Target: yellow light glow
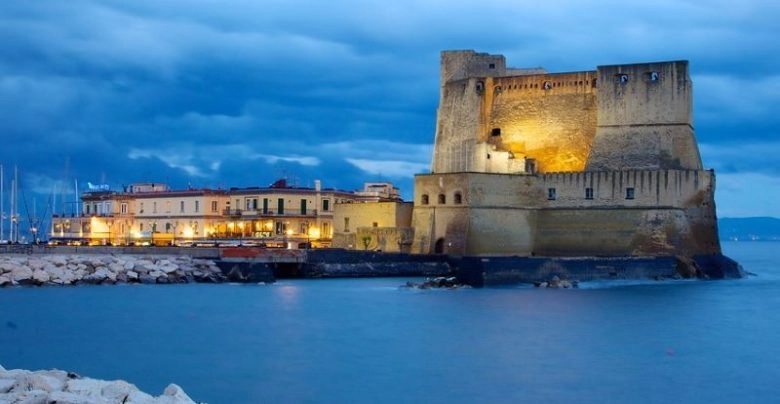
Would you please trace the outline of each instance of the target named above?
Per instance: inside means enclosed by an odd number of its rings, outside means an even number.
[[[286,234],[289,236],[293,234],[293,232],[290,228],[289,230],[287,230]]]
[[[318,239],[320,236],[320,229],[316,227],[311,227],[308,232],[308,236],[313,239]]]
[[[185,238],[192,238],[194,233],[192,228],[190,227],[185,227],[182,233]]]

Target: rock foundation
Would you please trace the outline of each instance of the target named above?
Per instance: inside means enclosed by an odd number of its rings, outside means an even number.
[[[121,380],[111,381],[106,381],[82,377],[74,373],[60,370],[45,370],[33,371],[18,369],[6,370],[0,365],[0,403],[57,403],[80,404],[105,404],[114,403],[137,404],[196,404],[178,385],[171,384],[165,389],[162,395],[155,397],[141,391],[134,385]]]
[[[133,283],[156,284],[201,282],[199,283],[219,283],[224,281],[225,277],[217,266],[212,260],[200,259],[184,256],[82,255],[15,255],[0,255],[0,287],[22,285],[60,285]]]

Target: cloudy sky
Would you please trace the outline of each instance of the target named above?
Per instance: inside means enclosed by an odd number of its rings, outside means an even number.
[[[21,195],[41,213],[56,194],[56,211],[62,210],[61,199],[74,200],[73,182],[108,184],[115,188],[134,182],[168,182],[173,188],[196,187],[266,186],[282,176],[302,187],[320,178],[326,188],[359,189],[364,181],[393,181],[410,200],[414,175],[429,169],[438,99],[439,51],[447,49],[467,49],[504,54],[512,67],[542,67],[552,72],[592,70],[596,65],[688,59],[694,84],[695,127],[705,165],[718,173],[717,203],[720,217],[780,215],[780,164],[776,161],[780,148],[780,101],[780,3],[771,0],[648,1],[396,0],[388,2],[345,0],[39,0],[0,2],[0,162],[5,166],[6,190],[12,166],[19,166]]]

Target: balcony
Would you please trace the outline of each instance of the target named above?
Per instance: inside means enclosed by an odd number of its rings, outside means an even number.
[[[244,210],[242,209],[230,209],[228,208],[223,210],[223,215],[233,218],[246,217],[266,217],[270,216],[299,217],[312,217],[318,215],[318,210],[315,209],[311,210],[307,210],[305,214],[298,210],[285,210],[282,214],[275,210],[249,209]]]

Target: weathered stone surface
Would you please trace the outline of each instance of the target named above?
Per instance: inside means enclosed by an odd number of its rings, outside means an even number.
[[[16,266],[11,271],[11,277],[14,281],[19,282],[28,281],[32,279],[33,275],[33,271],[28,267]]]
[[[125,402],[126,398],[133,392],[138,391],[137,387],[127,382],[121,380],[117,380],[104,385],[101,390],[101,396],[110,402],[119,402],[117,403]]]
[[[150,257],[136,258],[132,257],[96,256],[85,257],[78,255],[48,255],[40,256],[0,255],[0,286],[25,285],[64,285],[85,283],[90,284],[109,284],[131,282],[154,283],[213,282],[220,282],[225,278],[212,261],[200,260],[198,265],[193,264],[193,259],[189,257]],[[197,270],[199,274],[193,274]]]
[[[4,378],[0,378],[0,394],[3,394],[8,392],[12,389],[15,384],[15,380],[13,379]]]
[[[63,404],[102,404],[106,402],[104,401],[88,397],[85,397],[78,394],[69,392],[61,391],[56,391],[58,392],[53,392],[48,395],[48,399],[50,403]]]

